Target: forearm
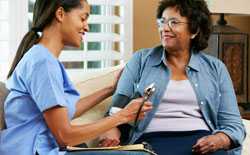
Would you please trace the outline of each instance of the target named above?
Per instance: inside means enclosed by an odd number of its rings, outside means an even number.
[[[104,88],[86,97],[82,98],[77,102],[76,107],[76,111],[74,117],[77,117],[81,115],[85,112],[90,109],[94,106],[96,105],[108,97],[109,97],[113,94],[114,88],[111,86]]]
[[[232,141],[230,137],[224,133],[223,132],[219,132],[214,135],[216,135],[220,138],[221,144],[221,148],[225,150],[227,150],[231,148],[232,146]]]
[[[72,126],[70,130],[66,130],[69,132],[66,132],[67,140],[71,140],[66,144],[74,145],[87,140],[95,138],[99,135],[100,135],[113,128],[127,123],[135,120],[139,109],[143,100],[143,98],[139,98],[133,100],[122,110],[110,116],[91,124],[79,126]],[[138,119],[140,120],[144,118],[146,113],[152,109],[152,103],[147,101],[146,101],[143,106],[139,115]]]
[[[220,133],[224,133],[230,140],[230,147],[227,149],[233,149],[241,146],[245,137],[246,133],[243,126],[241,127],[242,126],[236,123],[232,123],[232,125],[228,125],[228,128],[225,129],[225,128],[218,130],[216,130],[212,133],[215,134]]]
[[[134,120],[136,116],[136,113],[140,107],[141,103],[143,99],[141,98],[139,99],[133,100],[131,103],[122,110],[118,112],[111,116],[102,119],[93,123],[91,123],[84,125],[71,125],[70,120],[69,122],[68,112],[66,107],[61,107],[59,106],[51,108],[43,112],[43,115],[47,125],[57,141],[60,146],[72,146],[83,143],[84,142],[88,140],[93,139],[105,132],[113,128],[122,124],[124,124]],[[145,112],[149,112],[152,108],[152,104],[148,102],[146,102],[143,107],[141,112],[139,116],[139,119],[141,119],[145,116]]]
[[[96,122],[85,125],[72,126],[67,130],[66,130],[64,134],[63,134],[65,142],[66,145],[71,146],[77,145],[92,139],[96,138],[103,133],[117,126],[126,122],[127,120],[122,117],[119,116],[119,115],[115,115],[113,116],[107,117]]]

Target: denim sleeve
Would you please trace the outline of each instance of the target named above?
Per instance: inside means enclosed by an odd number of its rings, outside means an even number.
[[[233,148],[240,147],[244,139],[245,139],[246,133],[244,126],[242,122],[237,103],[237,101],[232,82],[229,74],[227,70],[225,64],[221,63],[219,71],[219,80],[221,96],[220,100],[221,102],[219,109],[217,119],[218,117],[218,126],[219,128],[213,133],[222,132],[226,134],[230,137],[233,142]]]
[[[115,92],[115,96],[117,94],[121,94],[130,97],[132,96],[134,91],[134,87],[135,83],[137,83],[139,79],[140,66],[141,56],[141,52],[138,52],[134,54],[132,58],[126,65],[123,71],[117,86],[117,88]]]
[[[134,54],[132,58],[126,65],[123,71],[118,83],[117,88],[112,98],[112,103],[109,108],[105,115],[106,116],[108,116],[111,108],[114,107],[124,108],[130,101],[133,98],[134,94],[134,87],[137,82],[137,81],[139,78],[140,65],[140,61],[141,57],[140,52],[138,52]],[[128,124],[125,124],[118,126],[119,131],[120,129],[121,134],[120,141],[121,139],[121,144],[127,144],[129,137],[131,129],[131,126]]]
[[[113,96],[112,102],[112,106],[116,106],[118,104],[122,101],[123,107],[129,102],[133,96],[134,94],[134,88],[140,77],[139,73],[140,71],[141,52],[138,52],[134,54],[132,58],[126,65],[123,71],[118,83],[117,88]],[[124,100],[124,96],[125,96],[129,99],[125,99],[127,100],[127,103],[125,104]],[[120,107],[122,106],[117,106]]]

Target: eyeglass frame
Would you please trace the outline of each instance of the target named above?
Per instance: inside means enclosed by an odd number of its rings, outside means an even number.
[[[189,24],[189,22],[187,22],[177,21],[179,20],[175,18],[171,18],[167,20],[164,18],[158,18],[157,20],[157,24],[159,28],[159,29],[163,29],[167,24],[168,26],[171,30],[175,29],[177,25],[182,24]],[[171,22],[177,22],[175,23],[174,23],[171,24]],[[173,26],[172,24],[176,24]]]

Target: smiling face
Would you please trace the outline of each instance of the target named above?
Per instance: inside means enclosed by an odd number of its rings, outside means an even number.
[[[190,33],[188,25],[188,21],[186,17],[181,16],[179,12],[176,8],[177,7],[169,7],[165,9],[162,15],[162,20],[166,20],[165,21],[162,27],[159,28],[161,37],[161,41],[163,46],[168,52],[174,51],[190,49],[190,45],[191,39],[192,34]],[[170,21],[172,22],[170,24],[166,24]],[[172,28],[169,27],[169,25],[172,25]]]
[[[88,23],[87,22],[90,12],[90,7],[88,3],[86,1],[82,0],[81,3],[81,7],[78,7],[73,9],[68,12],[65,12],[65,15],[62,24],[62,29],[61,29],[63,41],[64,44],[70,46],[77,47],[79,48],[81,44],[83,37],[85,34],[85,33],[89,31]]]

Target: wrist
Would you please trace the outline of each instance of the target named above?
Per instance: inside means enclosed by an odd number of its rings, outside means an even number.
[[[118,112],[122,110],[122,108],[116,107],[111,107],[108,114],[111,116]]]
[[[228,136],[224,133],[220,132],[215,135],[219,136],[221,143],[222,141],[222,145],[221,149],[225,149],[226,150],[230,149],[231,145],[231,138],[230,140],[229,136]]]
[[[124,116],[124,111],[120,111],[118,112],[113,114],[112,117],[115,117],[118,121],[119,119],[119,124],[118,125],[124,124],[129,122],[129,120],[127,116],[125,114]]]

